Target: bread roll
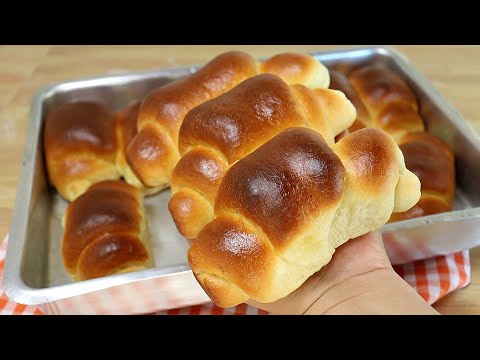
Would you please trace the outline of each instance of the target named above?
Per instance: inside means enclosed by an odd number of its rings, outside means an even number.
[[[88,190],[69,205],[63,218],[64,230],[62,242],[62,255],[64,264],[67,271],[75,281],[87,280],[104,276],[148,268],[152,266],[152,258],[145,228],[145,219],[142,195],[138,189],[122,181],[104,181],[93,185]]]
[[[423,131],[418,133],[410,133],[404,136],[400,142],[400,148],[403,152],[407,168],[417,175],[420,180],[422,193],[420,201],[412,208],[406,212],[398,213],[392,215],[391,221],[397,221],[449,211],[451,210],[455,194],[455,170],[454,155],[447,143],[440,139]]]
[[[328,71],[323,65],[308,55],[287,53],[280,54],[262,63],[257,62],[252,56],[242,52],[227,52],[216,57],[197,72],[161,87],[154,91],[145,98],[140,108],[137,125],[138,133],[128,147],[127,152],[127,161],[136,175],[145,186],[162,189],[168,186],[173,169],[180,157],[177,145],[180,126],[188,112],[195,107],[226,92],[241,82],[259,73],[273,73],[285,78],[290,83],[302,83],[315,87],[328,87],[329,81]]]
[[[231,166],[221,180],[214,204],[214,219],[203,227],[189,249],[188,260],[196,278],[215,304],[221,307],[231,307],[251,299],[265,303],[273,302],[293,292],[309,277],[329,262],[336,248],[348,240],[377,229],[387,222],[392,212],[406,211],[416,203],[420,196],[420,183],[417,177],[406,169],[402,153],[391,136],[380,130],[363,129],[348,135],[334,145],[329,145],[320,134],[308,128],[292,128],[282,132]]]
[[[328,69],[313,57],[306,54],[300,53],[287,52],[285,53],[278,54],[264,61],[259,63],[259,74],[273,74],[278,76],[288,84],[301,84],[313,89],[318,88],[329,88],[330,79]]]
[[[312,90],[302,85],[289,85],[277,76],[269,74],[262,74],[246,80],[225,94],[196,107],[187,114],[179,133],[179,151],[182,156],[173,173],[171,181],[172,197],[169,202],[169,209],[180,233],[188,239],[195,239],[200,230],[214,218],[213,206],[220,182],[230,166],[247,155],[285,129],[292,127],[309,127],[322,134],[331,147],[334,143],[334,137],[350,126],[355,118],[355,109],[342,92],[326,89],[318,89]]]
[[[404,156],[407,168],[415,173],[421,181],[421,197],[418,203],[406,212],[393,214],[390,222],[397,221],[444,212],[451,210],[455,191],[455,173],[454,154],[446,142],[430,134],[426,133],[415,96],[404,80],[398,75],[384,66],[368,66],[355,69],[347,75],[331,70],[331,87],[344,92],[356,108],[358,116],[356,121],[348,131],[353,132],[364,127],[370,127],[382,129],[392,135],[399,144]]]
[[[157,188],[151,188],[145,187],[133,172],[126,160],[126,152],[129,143],[133,140],[137,133],[137,120],[141,102],[139,101],[134,101],[116,114],[116,123],[118,150],[116,160],[116,164],[119,172],[125,181],[139,189],[143,193],[147,195],[154,194],[160,190]]]
[[[49,113],[45,119],[44,138],[44,148],[48,177],[50,182],[65,199],[71,201],[83,193],[92,185],[100,181],[118,179],[120,175],[116,167],[117,143],[115,132],[115,121],[113,112],[108,106],[99,103],[82,101],[60,106]]]
[[[365,126],[383,129],[395,138],[397,142],[408,132],[415,132],[424,131],[424,123],[418,112],[418,103],[415,95],[401,76],[382,65],[373,65],[359,68],[348,75],[349,81],[368,111],[370,120]]]

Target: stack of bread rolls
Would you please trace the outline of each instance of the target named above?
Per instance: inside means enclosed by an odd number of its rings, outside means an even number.
[[[408,210],[419,200],[420,184],[418,178],[406,169],[402,153],[392,137],[380,130],[364,129],[335,142],[335,137],[351,125],[356,117],[355,108],[342,92],[328,89],[309,89],[300,85],[290,86],[275,75],[259,75],[245,81],[230,91],[188,112],[180,130],[179,149],[182,156],[174,170],[171,180],[172,197],[169,204],[171,214],[180,232],[192,242],[187,259],[199,283],[218,306],[230,307],[251,299],[261,302],[272,302],[293,292],[310,276],[330,261],[335,248],[348,240],[380,227],[387,222],[392,213]]]
[[[188,113],[181,127],[178,146],[181,157],[173,172],[171,183],[172,197],[169,203],[169,209],[180,233],[188,239],[196,238],[200,230],[214,218],[214,205],[218,188],[224,175],[230,166],[250,153],[287,128],[296,127],[308,127],[322,134],[327,143],[332,147],[335,136],[350,126],[355,116],[355,110],[353,106],[340,91],[325,89],[310,89],[302,85],[289,85],[277,76],[268,73],[250,78],[222,96],[198,106]]]
[[[131,240],[129,251],[123,251],[116,242],[126,243],[125,233],[112,233],[114,227],[132,227],[132,216],[129,212],[134,207],[140,223],[144,223],[143,202],[139,197],[156,193],[169,185],[172,170],[179,158],[178,141],[178,132],[186,114],[196,106],[228,91],[244,80],[261,73],[275,74],[289,83],[300,83],[310,87],[326,88],[329,84],[328,70],[319,62],[307,54],[285,53],[276,55],[262,62],[243,52],[228,52],[218,56],[195,73],[154,90],[141,101],[134,101],[116,114],[111,107],[100,102],[82,101],[65,104],[51,110],[46,116],[43,141],[48,179],[64,199],[72,202],[67,209],[63,245],[63,257],[66,269],[77,281],[124,271],[151,264],[152,257],[143,230],[138,232],[138,224],[134,226],[135,231],[129,230],[127,238]],[[109,200],[110,192],[105,192],[108,187],[121,198],[127,199],[124,191],[132,193],[139,203],[120,215]],[[119,250],[110,254],[109,266],[94,266],[101,259],[92,244],[100,241],[95,237],[100,235],[102,247]],[[77,222],[80,215],[67,215],[76,213],[77,206],[81,208],[81,218],[101,229],[92,236],[89,230],[84,232],[81,224],[76,227],[69,222]],[[98,209],[99,204],[89,200],[94,195],[100,203],[106,195],[104,207]],[[101,219],[111,219],[115,225],[103,227]],[[130,186],[120,186],[120,178],[124,179]],[[94,186],[102,182],[102,191]],[[80,236],[70,236],[75,230]]]
[[[94,184],[84,193],[69,204],[63,218],[64,232],[62,247],[64,264],[67,271],[74,280],[85,280],[125,272],[149,268],[152,264],[152,258],[146,230],[143,197],[138,189],[120,180],[108,180]]]
[[[163,189],[169,185],[171,174],[180,156],[178,148],[178,134],[183,121],[188,112],[197,106],[226,92],[245,80],[260,73],[268,73],[278,75],[289,83],[300,83],[313,88],[328,88],[329,80],[328,70],[319,62],[309,55],[289,53],[279,54],[263,62],[259,62],[250,55],[243,52],[228,52],[215,58],[196,73],[163,86],[149,94],[142,102],[137,121],[137,133],[128,146],[126,158],[133,171],[145,186]]]

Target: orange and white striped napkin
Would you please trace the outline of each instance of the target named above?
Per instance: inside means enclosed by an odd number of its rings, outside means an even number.
[[[402,265],[398,265],[394,267],[396,272],[408,283],[430,304],[432,304],[449,293],[457,289],[465,287],[470,283],[471,277],[471,268],[470,263],[469,250],[459,252],[445,256],[441,256]],[[231,308],[224,309],[217,307],[211,303],[201,305],[191,306],[183,308],[157,312],[156,315],[265,315],[269,313],[262,310],[244,304]],[[3,274],[4,261],[7,244],[7,239],[0,246],[0,315],[41,315],[42,311],[37,306],[28,306],[16,303],[8,298],[1,287]]]

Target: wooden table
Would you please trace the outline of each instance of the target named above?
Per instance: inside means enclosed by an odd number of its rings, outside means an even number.
[[[8,231],[11,219],[23,150],[28,114],[33,93],[41,86],[57,81],[71,80],[84,77],[133,71],[148,70],[181,65],[203,63],[222,52],[233,49],[241,49],[258,56],[267,56],[278,52],[291,50],[308,51],[350,47],[351,46],[316,46],[300,45],[302,46],[0,46],[0,241]],[[480,51],[480,46],[398,46],[397,49],[404,53],[418,69],[424,73],[440,91],[480,133]],[[456,291],[438,302],[435,306],[442,314],[480,314],[480,247],[471,251],[472,271],[472,284],[464,289]]]

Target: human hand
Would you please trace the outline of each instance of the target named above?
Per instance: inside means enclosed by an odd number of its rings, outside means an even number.
[[[377,232],[371,232],[348,241],[337,249],[331,261],[317,273],[313,275],[298,289],[286,297],[269,304],[264,304],[253,301],[247,302],[251,305],[276,314],[439,314],[424,301],[393,269],[386,253],[381,234]]]

